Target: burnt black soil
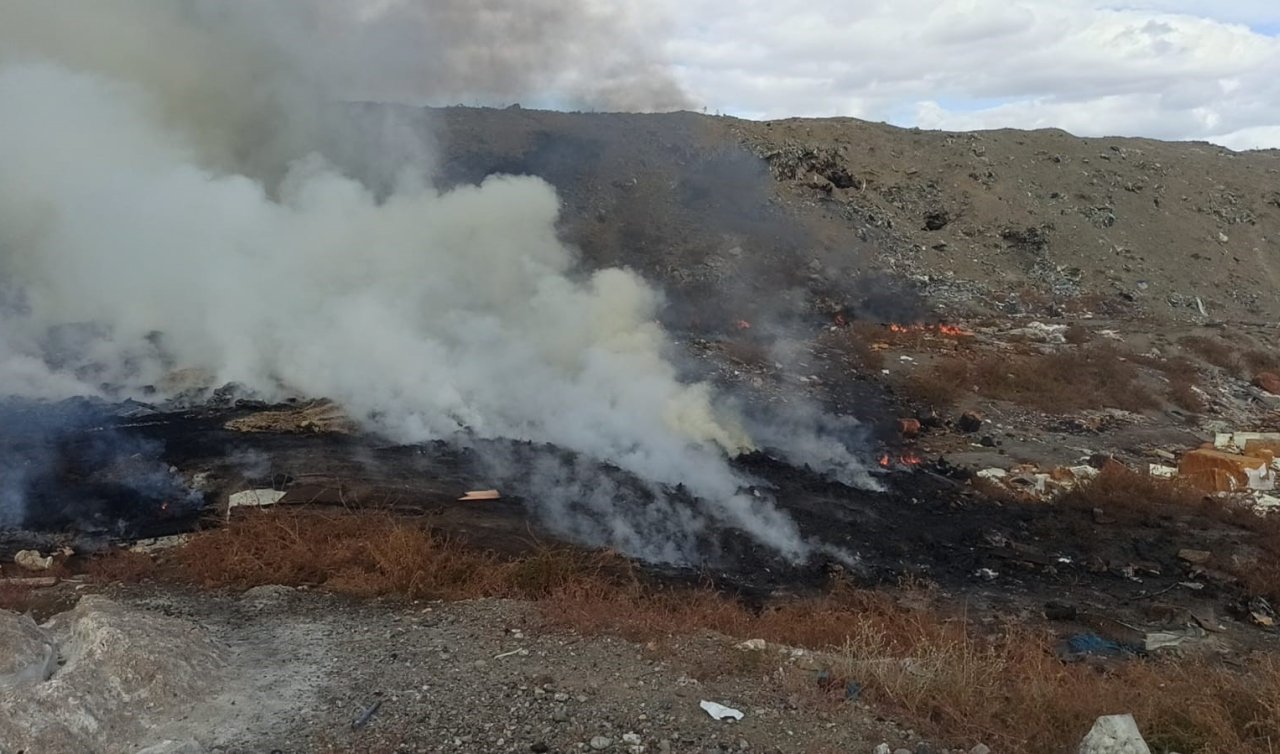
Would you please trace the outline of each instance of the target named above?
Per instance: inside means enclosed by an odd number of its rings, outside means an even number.
[[[1031,612],[1048,600],[1069,600],[1120,612],[1156,596],[1189,604],[1222,603],[1242,596],[1210,582],[1194,593],[1177,586],[1191,578],[1177,556],[1178,550],[1204,540],[1207,527],[1224,525],[1188,517],[1163,519],[1141,527],[1094,523],[1090,512],[1044,504],[1007,504],[986,499],[966,486],[926,469],[885,472],[882,491],[856,489],[757,452],[735,462],[773,496],[808,538],[855,557],[816,556],[806,563],[789,563],[741,533],[725,527],[706,536],[704,560],[687,567],[656,567],[653,574],[678,581],[709,580],[748,596],[810,592],[840,574],[862,584],[894,584],[904,579],[935,584],[948,593],[1004,610]],[[242,433],[224,429],[225,422],[249,411],[231,408],[117,417],[94,428],[128,449],[156,448],[163,467],[203,479],[204,510],[168,511],[159,498],[137,495],[131,509],[84,496],[84,514],[78,519],[71,501],[84,490],[120,489],[119,464],[77,465],[75,451],[56,464],[59,474],[45,474],[35,492],[38,499],[63,499],[56,514],[33,517],[28,532],[8,531],[0,540],[0,558],[29,543],[48,547],[51,537],[98,543],[184,531],[226,515],[212,504],[239,489],[272,487],[288,493],[280,504],[385,508],[412,515],[428,515],[441,530],[479,546],[514,556],[561,540],[554,529],[536,517],[537,501],[522,497],[519,471],[496,480],[485,456],[499,449],[509,458],[526,459],[564,452],[548,446],[477,441],[464,448],[440,442],[408,447],[388,445],[370,437],[329,434]],[[489,502],[461,502],[456,499],[468,489],[500,486],[505,498]],[[603,466],[599,472],[617,481],[623,473]],[[644,504],[645,487],[635,484],[636,504]]]

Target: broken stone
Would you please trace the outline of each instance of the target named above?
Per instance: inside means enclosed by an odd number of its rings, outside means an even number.
[[[944,210],[939,210],[926,213],[924,217],[924,229],[928,231],[937,231],[943,229],[949,224],[951,219],[948,212]]]
[[[979,431],[983,425],[983,417],[977,412],[970,411],[962,414],[959,418],[957,425],[960,430],[966,433],[975,433]]]
[[[1140,732],[1132,715],[1126,714],[1099,717],[1092,728],[1082,741],[1078,749],[1078,754],[1150,754],[1150,750]]]
[[[765,639],[749,639],[734,646],[738,649],[745,651],[764,651],[767,646]]]
[[[1189,549],[1183,549],[1178,552],[1178,558],[1192,564],[1199,565],[1206,564],[1212,557],[1212,553],[1208,551]]]
[[[52,556],[42,556],[37,550],[22,550],[15,554],[14,562],[19,566],[27,570],[34,571],[47,570],[52,566],[53,562]]]
[[[922,426],[920,420],[909,418],[899,419],[899,431],[902,436],[906,438],[913,438],[920,434]]]

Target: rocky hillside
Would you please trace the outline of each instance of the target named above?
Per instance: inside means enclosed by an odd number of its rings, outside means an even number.
[[[664,285],[677,303],[697,301],[704,318],[711,300],[731,316],[760,306],[760,293],[770,292],[781,309],[870,305],[873,310],[902,303],[909,288],[925,294],[932,308],[959,314],[997,313],[1048,316],[1087,312],[1186,322],[1276,320],[1280,314],[1280,152],[1235,153],[1212,145],[1117,138],[1081,139],[1057,130],[950,133],[910,130],[846,119],[798,119],[761,123],[683,113],[659,115],[591,114],[452,108],[432,113],[440,122],[445,182],[474,181],[494,172],[537,173],[557,186],[566,204],[565,230],[592,263],[632,265]],[[905,285],[897,296],[873,296],[886,290],[885,272]]]

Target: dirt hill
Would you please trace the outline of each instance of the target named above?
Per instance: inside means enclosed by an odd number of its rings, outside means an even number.
[[[565,201],[565,230],[592,263],[633,265],[667,287],[676,301],[714,301],[729,309],[759,304],[760,292],[793,292],[811,307],[830,300],[852,303],[885,286],[882,278],[868,286],[867,278],[883,272],[927,296],[932,307],[959,313],[1003,312],[1048,315],[1085,311],[1183,321],[1273,321],[1280,317],[1280,151],[1237,153],[1207,144],[1121,138],[1081,139],[1058,130],[961,133],[928,132],[846,119],[796,119],[762,123],[692,114],[593,114],[450,108],[432,114],[441,122],[445,182],[477,180],[492,172],[533,173],[555,184]]]

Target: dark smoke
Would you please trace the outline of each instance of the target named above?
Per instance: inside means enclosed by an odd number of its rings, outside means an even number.
[[[71,528],[84,532],[127,533],[134,523],[189,514],[204,503],[200,493],[189,488],[184,479],[161,460],[162,444],[115,430],[122,406],[109,407],[91,400],[73,399],[55,403],[9,399],[0,404],[0,526],[46,530]]]

